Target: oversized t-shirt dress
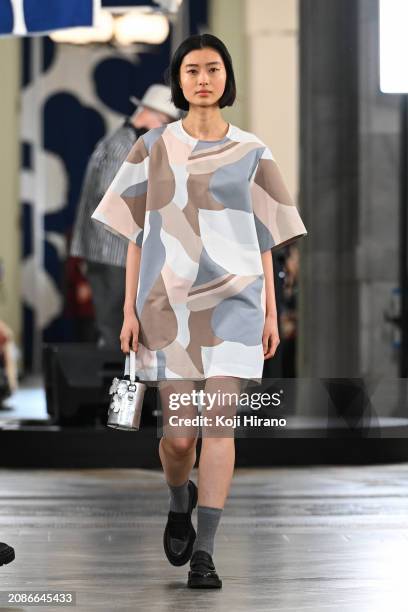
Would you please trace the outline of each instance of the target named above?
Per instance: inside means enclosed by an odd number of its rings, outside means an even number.
[[[265,284],[261,253],[286,245],[307,233],[297,208],[291,199],[271,150],[255,135],[231,124],[224,138],[214,142],[195,139],[185,130],[181,119],[148,131],[138,138],[91,218],[141,247],[139,282],[135,307],[140,326],[138,350],[136,354],[137,375],[151,387],[161,380],[185,379],[204,380],[212,376],[233,376],[261,384],[264,361],[262,338],[266,311]]]

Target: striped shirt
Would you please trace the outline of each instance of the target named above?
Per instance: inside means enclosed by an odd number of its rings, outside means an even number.
[[[73,231],[70,251],[70,255],[83,258],[86,260],[125,267],[128,242],[127,240],[106,230],[101,224],[94,221],[91,216],[107,190],[133,145],[139,136],[145,133],[146,129],[136,129],[128,118],[117,130],[100,140],[90,158],[86,170]]]

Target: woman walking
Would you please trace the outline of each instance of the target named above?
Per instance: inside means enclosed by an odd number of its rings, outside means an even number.
[[[187,585],[193,588],[220,588],[222,584],[213,561],[214,540],[231,483],[235,459],[235,442],[232,428],[214,427],[216,415],[234,415],[242,386],[250,381],[261,382],[264,360],[273,356],[279,343],[271,251],[308,233],[288,193],[270,149],[255,135],[225,121],[220,109],[233,105],[236,95],[235,79],[230,54],[220,39],[209,33],[187,37],[174,53],[169,70],[172,101],[176,107],[187,112],[183,119],[149,130],[138,139],[92,217],[128,239],[124,320],[120,341],[128,362],[130,349],[136,351],[137,376],[148,385],[159,387],[165,433],[159,442],[159,453],[170,495],[170,506],[163,538],[164,549],[169,562],[179,566],[191,561]],[[182,419],[198,415],[197,391],[216,399],[201,412],[215,420],[203,426],[197,486],[189,477],[195,464],[198,429]],[[197,533],[192,525],[191,514],[197,504]],[[171,424],[173,415],[177,415],[178,425]],[[174,399],[181,399],[175,410]]]

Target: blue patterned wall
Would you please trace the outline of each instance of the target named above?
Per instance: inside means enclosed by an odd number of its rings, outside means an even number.
[[[22,159],[21,183],[22,223],[22,274],[24,351],[26,368],[31,369],[35,348],[34,320],[38,320],[43,342],[76,341],[74,323],[65,310],[67,241],[72,227],[86,164],[98,140],[120,123],[125,115],[134,109],[129,100],[130,95],[142,96],[146,88],[153,82],[162,82],[170,59],[170,37],[159,47],[144,48],[141,53],[126,56],[110,45],[82,47],[55,44],[47,37],[22,39],[22,112],[21,135]],[[206,31],[207,2],[191,0],[190,5],[191,32]],[[42,237],[40,247],[35,239],[35,221],[40,213]],[[35,50],[40,58],[39,74],[33,75]]]

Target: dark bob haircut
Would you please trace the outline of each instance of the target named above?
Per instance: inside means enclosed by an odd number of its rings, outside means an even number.
[[[226,84],[223,94],[218,102],[220,108],[227,106],[232,106],[236,97],[236,87],[234,74],[231,57],[224,43],[217,37],[207,33],[190,36],[183,41],[175,51],[170,64],[170,79],[171,97],[174,104],[177,108],[188,111],[189,109],[189,103],[184,96],[181,88],[179,84],[179,73],[181,64],[185,55],[193,50],[209,47],[217,51],[221,56],[225,66],[226,72]]]

